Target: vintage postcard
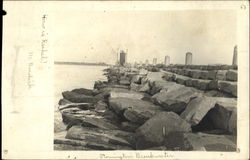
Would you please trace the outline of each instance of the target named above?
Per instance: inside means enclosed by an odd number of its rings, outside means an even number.
[[[3,16],[2,107],[3,111],[2,126],[2,155],[4,159],[96,159],[143,160],[184,159],[249,159],[249,19],[249,2],[244,1],[102,1],[3,1],[3,8],[7,14]]]

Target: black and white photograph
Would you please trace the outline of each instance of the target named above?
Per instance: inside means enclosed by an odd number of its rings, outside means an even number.
[[[33,1],[29,2],[6,1],[4,7],[7,13],[4,18],[4,65],[10,67],[2,71],[5,76],[4,89],[5,106],[4,119],[5,134],[4,156],[11,159],[19,158],[90,159],[186,159],[226,159],[230,157],[234,159],[246,159],[249,151],[249,97],[249,45],[247,21],[249,2],[212,2],[190,1],[168,2],[160,1],[156,2],[146,1],[103,1],[50,1],[44,2]],[[28,17],[17,17],[21,12]]]
[[[237,77],[238,73],[237,56],[237,16],[235,11],[226,10],[152,11],[119,11],[85,12],[67,10],[57,15],[65,14],[63,19],[58,18],[56,23],[66,24],[60,27],[60,33],[55,33],[58,39],[55,54],[55,94],[57,98],[55,103],[55,133],[54,146],[56,150],[165,150],[190,151],[194,150],[201,151],[227,151],[236,152],[237,148]]]

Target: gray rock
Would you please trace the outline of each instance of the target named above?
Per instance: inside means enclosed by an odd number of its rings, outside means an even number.
[[[237,119],[236,121],[237,113],[237,101],[233,98],[222,98],[218,99],[214,108],[210,110],[207,116],[214,127],[214,128],[218,129],[222,129],[232,133],[235,134],[236,134],[237,128]]]
[[[141,99],[145,97],[146,95],[143,93],[132,91],[111,91],[110,94],[109,98],[122,98],[137,99]]]
[[[201,97],[197,97],[191,100],[188,104],[186,108],[181,114],[181,118],[182,118],[188,122],[193,126],[198,124],[200,122],[210,109],[214,107],[216,102],[212,97],[207,97],[203,96]]]
[[[130,90],[135,91],[139,91],[141,87],[140,85],[135,83],[131,83],[130,86]]]
[[[218,88],[219,90],[230,94],[236,97],[237,97],[237,82],[222,81],[219,81],[218,84]]]
[[[167,137],[169,133],[174,132],[190,132],[191,130],[190,124],[189,124],[178,116],[178,115],[172,112],[162,112],[157,114],[153,117],[147,121],[140,127],[136,130],[137,137],[135,138],[137,139],[136,144],[136,149],[143,149],[157,146],[161,146],[164,142],[165,138]]]
[[[190,75],[192,78],[199,79],[201,76],[201,71],[199,70],[190,70]]]
[[[226,79],[230,81],[237,81],[238,77],[238,75],[237,70],[229,70],[226,74]]]
[[[195,89],[183,86],[184,87],[172,85],[173,86],[169,87],[169,90],[163,90],[152,97],[152,99],[154,102],[154,103],[158,104],[162,107],[167,111],[172,111],[176,113],[181,113],[186,107],[190,100],[196,97],[201,95],[201,93]]]
[[[216,76],[217,72],[215,71],[209,71],[208,70],[207,79],[214,80],[216,79]]]
[[[163,72],[148,72],[147,76],[146,77],[147,81],[150,81],[151,82],[159,80],[163,80],[163,78],[161,78],[165,75],[164,74]]]
[[[216,80],[212,80],[209,82],[208,89],[211,90],[217,90],[218,88],[218,81]]]
[[[127,150],[128,148],[130,151],[132,145],[124,138],[121,137],[125,134],[128,136],[129,135],[125,132],[123,132],[122,136],[121,133],[123,131],[109,130],[105,131],[103,130],[91,128],[84,127],[78,126],[74,126],[68,130],[66,137],[67,139],[84,140],[88,148],[97,149],[112,149],[110,150],[116,149],[120,149],[122,148]],[[130,134],[129,134],[130,136],[132,135]]]
[[[95,111],[99,112],[103,112],[107,110],[108,109],[108,105],[102,100],[100,101],[99,101],[95,104],[94,108],[95,106]]]
[[[110,98],[109,101],[110,107],[119,115],[123,116],[128,120],[135,123],[140,124],[142,124],[148,119],[158,112],[162,110],[161,107],[155,105],[150,102],[136,99],[124,98]]]
[[[190,79],[189,77],[178,75],[174,75],[177,77],[174,79],[176,82],[176,83],[184,85],[186,81]]]
[[[68,101],[70,100],[64,99],[60,99],[58,103],[60,105],[64,105],[72,103],[73,102]]]
[[[134,75],[131,80],[130,83],[134,83],[139,84],[141,83],[141,80],[142,76],[138,75]]]
[[[125,131],[131,132],[135,132],[136,129],[140,127],[140,125],[134,123],[128,122],[122,122],[121,125],[121,129]]]
[[[96,103],[99,99],[95,97],[91,96],[87,96],[83,94],[79,94],[74,92],[66,91],[62,93],[63,97],[63,98],[75,103]]]
[[[145,82],[147,83],[142,84],[140,90],[139,88],[139,92],[148,92],[146,93],[150,92],[150,88],[149,83]]]
[[[125,79],[124,80],[120,80],[119,83],[121,85],[130,85],[130,81]]]
[[[208,90],[210,91],[206,91],[204,94],[204,96],[211,97],[227,97],[228,98],[233,97],[231,95],[217,90]]]
[[[226,80],[226,75],[227,71],[225,70],[218,70],[216,75],[216,79],[219,80]]]
[[[163,89],[167,89],[171,86],[177,84],[174,82],[170,82],[162,80],[156,80],[158,81],[154,81],[151,83],[151,87],[150,94],[152,95],[156,94],[158,92]]]
[[[173,132],[169,134],[165,141],[165,144],[168,150],[174,150],[189,151],[193,150],[194,151],[236,151],[236,143],[231,141],[228,137],[233,137],[222,135],[216,135],[200,133],[189,133]]]
[[[74,92],[79,94],[83,94],[89,96],[93,96],[94,94],[93,90],[82,88],[78,88],[80,89],[75,89],[70,92]]]
[[[228,123],[227,117],[227,112],[218,112],[217,108],[211,117],[210,115],[210,110],[216,106],[217,105],[221,105],[227,108],[230,108],[225,106],[228,106],[226,105],[233,106],[236,104],[236,100],[232,98],[215,97],[211,97],[201,96],[202,97],[198,97],[190,101],[186,108],[182,113],[180,116],[185,120],[191,124],[193,126],[194,126],[200,123],[200,122],[206,115],[212,118],[210,118],[210,123],[218,123],[213,127],[220,129],[224,129],[225,127],[223,128],[221,123]],[[218,119],[223,119],[223,121],[225,120],[225,122],[220,122],[221,120],[218,121]],[[218,118],[218,113],[219,115],[219,117]],[[217,127],[220,126],[222,127]],[[209,115],[208,113],[209,111]]]

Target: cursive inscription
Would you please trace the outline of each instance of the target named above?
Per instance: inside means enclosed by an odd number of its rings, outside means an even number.
[[[48,38],[47,25],[46,27],[47,23],[46,24],[48,16],[45,13],[42,17],[42,25],[41,40],[41,63],[47,63],[48,59]]]
[[[121,160],[130,159],[170,159],[174,158],[174,155],[166,152],[165,151],[163,152],[148,152],[144,153],[140,152],[140,153],[138,152],[133,154],[129,153],[112,154],[104,154],[104,153],[99,155],[100,159],[117,159]]]
[[[28,54],[28,62],[29,60],[28,65],[28,82],[27,80],[28,85],[27,83],[29,89],[31,89],[35,84],[34,77],[33,72],[34,74],[33,70],[34,66],[33,59],[33,53],[31,52],[29,53]]]

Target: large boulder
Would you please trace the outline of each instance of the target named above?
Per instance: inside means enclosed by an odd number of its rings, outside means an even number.
[[[140,125],[138,124],[133,123],[129,122],[125,122],[127,121],[121,123],[121,129],[125,131],[131,132],[135,132],[136,129],[140,127]]]
[[[229,70],[226,74],[226,79],[230,81],[237,81],[238,77],[238,75],[237,70]]]
[[[145,83],[140,86],[139,92],[150,92],[150,87],[148,82]]]
[[[81,94],[74,92],[66,91],[62,93],[63,97],[63,98],[75,103],[96,103],[99,99],[95,97],[91,96],[83,95],[85,94]]]
[[[142,98],[146,97],[148,96],[144,93],[137,92],[133,91],[111,91],[109,97],[110,98],[120,98],[118,97],[122,98],[137,99],[144,99]]]
[[[227,71],[225,70],[218,70],[216,75],[216,79],[219,80],[226,80],[226,75]]]
[[[197,97],[191,100],[184,111],[182,112],[180,116],[185,120],[191,124],[192,126],[196,125],[200,122],[210,109],[214,107],[216,102],[212,97],[200,96],[202,97]]]
[[[54,150],[91,150],[90,148],[86,147],[86,142],[85,142],[81,140],[66,139],[65,137],[66,135],[66,131],[62,131],[64,132],[55,133],[54,136]]]
[[[218,88],[219,90],[230,94],[236,97],[237,97],[237,82],[222,81],[219,81],[218,84]]]
[[[130,90],[135,91],[139,91],[141,87],[139,84],[135,83],[131,83],[130,86]]]
[[[64,105],[72,103],[73,102],[68,101],[70,100],[64,99],[60,99],[58,103],[60,105]]]
[[[160,91],[160,90],[164,88],[165,89],[167,89],[173,85],[177,84],[174,82],[170,82],[163,80],[156,80],[158,81],[154,81],[151,83],[151,87],[150,94],[153,95]]]
[[[134,75],[131,80],[130,82],[133,83],[140,84],[141,82],[141,80],[142,76],[138,75]]]
[[[147,76],[146,77],[147,80],[151,82],[159,80],[163,80],[163,78],[161,78],[165,75],[164,74],[163,72],[148,72]]]
[[[77,88],[79,89],[75,89],[70,92],[74,92],[79,94],[82,94],[90,96],[93,96],[94,94],[93,90],[82,88]]]
[[[213,71],[208,71],[207,78],[207,79],[214,80],[216,79],[216,76],[217,72],[212,70]]]
[[[167,90],[165,90],[165,89],[158,93],[153,96],[152,99],[154,102],[154,103],[158,104],[162,107],[167,111],[172,111],[179,114],[180,113],[185,109],[190,100],[196,97],[201,95],[201,93],[195,89],[189,87],[174,85],[173,85]]]
[[[233,124],[229,124],[229,120],[231,116],[233,108],[236,108],[236,100],[233,98],[213,97],[202,96],[196,98],[191,101],[190,102],[180,116],[188,122],[193,126],[195,126],[199,124],[203,119],[206,119],[211,126],[216,129],[223,129],[228,130],[229,126],[233,126]],[[236,127],[232,127],[230,128],[234,128]]]
[[[162,112],[157,114],[147,121],[140,127],[136,130],[136,140],[137,138],[136,145],[136,149],[143,149],[157,146],[161,146],[164,142],[165,138],[172,132],[190,132],[191,130],[190,124],[189,124],[178,116],[178,115],[172,112]]]
[[[82,124],[80,125],[91,127],[95,127],[105,129],[118,129],[119,127],[117,122],[116,119],[110,119],[103,115],[106,112],[102,113],[99,113],[94,110],[83,110],[76,108],[69,108],[61,111],[62,116],[64,124],[68,124],[67,128],[69,129],[71,127],[75,125]]]
[[[68,139],[79,140],[83,140],[86,146],[86,147],[94,149],[107,150],[116,150],[120,149],[127,150],[131,150],[132,145],[124,138],[120,136],[115,131],[115,129],[113,133],[112,130],[108,131],[92,128],[78,126],[74,126],[68,130],[66,137]],[[130,136],[132,135],[130,134],[129,134]],[[118,131],[121,132],[123,131]]]
[[[189,77],[179,75],[175,75],[174,81],[175,79],[176,83],[183,85],[185,85],[186,81],[190,79]]]
[[[231,136],[220,135],[216,135],[201,133],[191,133],[175,132],[171,132],[165,141],[165,145],[168,150],[172,150],[191,151],[236,151],[236,142],[230,140],[235,138]]]
[[[101,89],[100,88],[99,93],[94,97],[101,99],[105,99],[109,97],[110,96],[110,92],[113,92],[111,91],[116,92],[127,92],[130,90],[128,88],[124,88],[110,87],[106,87]]]
[[[234,134],[236,134],[237,130],[237,103],[236,99],[232,98],[219,98],[216,103],[215,107],[210,110],[207,115],[206,115],[213,127],[217,129],[222,129]]]
[[[157,113],[161,111],[162,111],[161,107],[157,106],[150,102],[136,99],[124,98],[110,98],[109,100],[109,104],[110,106],[117,114],[122,116],[129,121],[138,124],[142,124],[147,120]]]

